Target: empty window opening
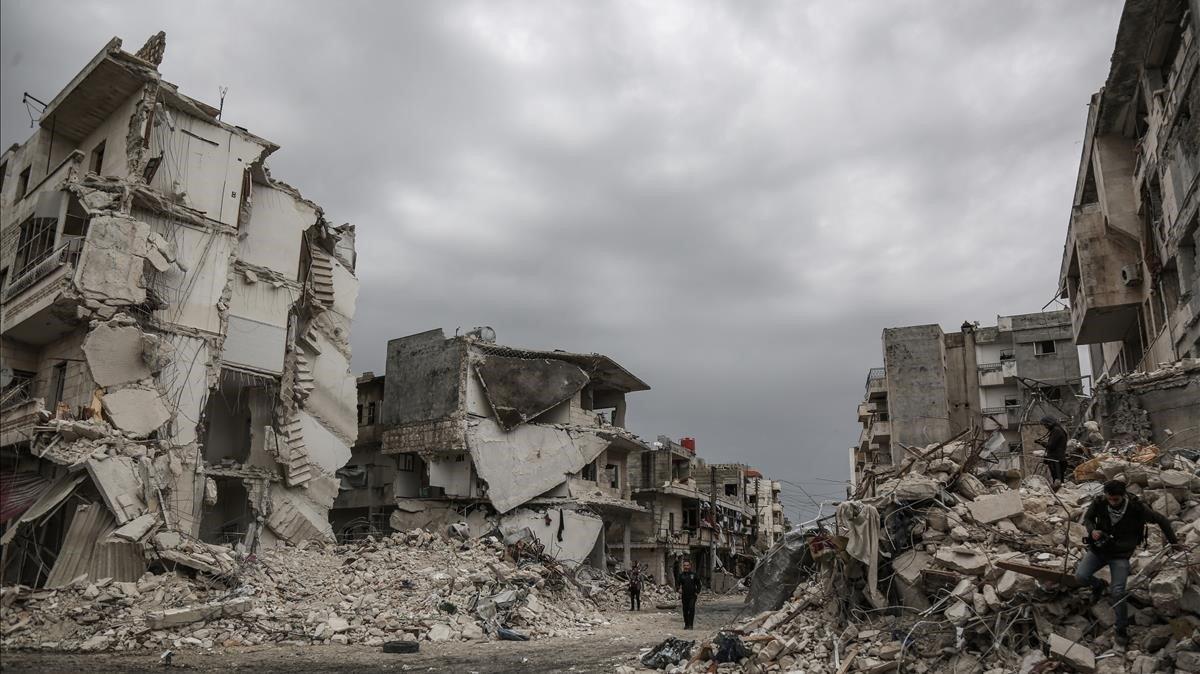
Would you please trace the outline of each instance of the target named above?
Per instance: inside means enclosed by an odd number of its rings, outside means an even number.
[[[676,533],[675,520],[675,512],[668,512],[668,531],[672,534]]]
[[[1056,353],[1056,346],[1054,340],[1044,340],[1042,341],[1038,341],[1034,343],[1035,349],[1035,355],[1048,355]]]
[[[415,472],[415,456],[412,454],[400,454],[398,457],[398,470],[404,472]]]
[[[581,472],[581,478],[590,481],[597,481],[597,463],[594,461],[586,465]]]
[[[101,174],[103,165],[106,142],[102,140],[92,151],[90,155],[89,165],[89,169],[92,173]]]
[[[16,195],[16,199],[24,198],[27,195],[30,183],[31,171],[31,167],[27,167],[19,173]]]
[[[653,458],[649,453],[641,455],[641,473],[643,486],[650,486],[653,481]]]
[[[66,382],[67,366],[67,361],[60,361],[53,368],[48,395],[51,410],[56,410],[58,406],[63,400]]]
[[[726,496],[737,496],[738,492],[738,487],[736,483],[726,483],[724,486],[724,492]]]

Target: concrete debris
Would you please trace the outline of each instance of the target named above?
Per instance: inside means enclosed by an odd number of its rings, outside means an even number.
[[[201,582],[178,572],[149,572],[125,584],[93,579],[73,582],[52,593],[23,587],[5,588],[0,647],[48,650],[151,650],[329,643],[381,646],[388,641],[484,641],[497,639],[498,629],[509,628],[536,639],[587,635],[606,622],[605,612],[628,608],[623,581],[601,577],[599,593],[586,598],[569,571],[547,557],[512,558],[512,549],[495,538],[469,541],[450,539],[420,529],[344,546],[305,545],[268,549],[252,558],[226,552],[232,564],[219,582]],[[154,545],[197,559],[216,556],[218,551],[170,533],[155,534]],[[643,591],[646,602],[677,601],[669,590],[649,583]]]
[[[115,427],[136,437],[143,437],[158,429],[170,419],[170,413],[163,401],[163,394],[155,388],[131,387],[107,393],[102,399],[105,412],[112,421]]]
[[[923,673],[1049,671],[1053,665],[1080,672],[1168,671],[1166,663],[1190,665],[1200,643],[1200,614],[1193,607],[1200,602],[1200,577],[1191,571],[1200,563],[1200,522],[1185,515],[1200,506],[1200,492],[1193,479],[1200,471],[1191,450],[1163,452],[1136,446],[1122,451],[1110,474],[1129,481],[1130,491],[1170,518],[1181,548],[1165,547],[1160,530],[1150,527],[1145,545],[1132,555],[1128,594],[1130,649],[1113,651],[1115,613],[1107,595],[1098,601],[1074,579],[1075,570],[1083,555],[1086,532],[1077,522],[1099,493],[1099,482],[1066,482],[1055,491],[1039,476],[1017,480],[970,465],[984,438],[961,437],[955,459],[936,446],[915,449],[914,455],[926,457],[908,464],[902,471],[937,469],[931,476],[904,472],[878,484],[873,497],[847,503],[876,506],[879,513],[878,587],[872,589],[865,567],[851,563],[849,540],[863,537],[842,521],[819,520],[813,528],[796,532],[805,542],[794,562],[791,597],[732,627],[752,652],[738,665],[723,664],[715,671],[770,672],[902,671]],[[693,647],[686,663],[669,671],[706,672],[717,666],[712,638]],[[751,584],[750,607],[781,585]],[[890,604],[878,611],[872,593],[884,593]],[[1152,461],[1128,461],[1128,456],[1151,456]],[[822,562],[836,553],[839,565]],[[833,541],[833,552],[822,552]]]

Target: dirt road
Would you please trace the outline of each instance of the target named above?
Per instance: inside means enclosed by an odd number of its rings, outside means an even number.
[[[422,643],[420,653],[405,655],[384,654],[379,648],[355,646],[265,646],[207,652],[191,650],[176,653],[172,668],[189,672],[224,672],[236,670],[270,673],[407,671],[494,674],[528,674],[534,672],[566,672],[589,673],[612,672],[617,664],[633,664],[640,652],[670,636],[696,638],[731,621],[741,608],[741,598],[702,598],[697,611],[696,630],[683,632],[680,613],[647,609],[639,613],[610,613],[610,624],[596,627],[594,633],[577,638],[557,637],[527,642],[449,643]],[[39,672],[78,671],[93,674],[112,672],[141,672],[161,674],[166,670],[159,663],[159,653],[95,654],[55,654],[24,652],[5,652],[0,660],[0,672]]]

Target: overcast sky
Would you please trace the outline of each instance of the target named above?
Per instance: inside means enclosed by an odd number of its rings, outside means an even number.
[[[324,206],[328,219],[357,225],[361,294],[354,329],[354,369],[382,372],[387,339],[433,328],[493,326],[502,344],[605,352],[654,388],[630,397],[629,422],[640,435],[696,436],[700,453],[711,460],[746,462],[793,484],[786,492],[793,519],[804,489],[817,497],[838,495],[848,472],[847,448],[858,439],[855,410],[868,368],[881,364],[880,333],[884,327],[935,322],[953,330],[966,319],[994,323],[996,315],[1038,311],[1054,294],[1089,97],[1106,77],[1121,5],[1118,0],[927,2],[273,2],[67,2],[7,0],[0,4],[0,108],[4,146],[31,134],[22,92],[48,101],[114,35],[133,52],[156,30],[168,33],[163,75],[192,96],[216,105],[220,85],[229,87],[224,118],[283,146],[270,160],[273,173]]]

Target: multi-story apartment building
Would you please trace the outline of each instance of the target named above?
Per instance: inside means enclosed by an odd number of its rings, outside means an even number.
[[[683,561],[690,561],[697,572],[718,588],[730,583],[753,566],[756,512],[747,495],[747,467],[736,464],[707,464],[696,455],[694,440],[686,438],[680,443],[660,435],[653,448],[642,451],[629,462],[629,478],[634,498],[645,507],[646,513],[635,516],[631,522],[632,533],[625,543],[631,559],[645,566],[659,583],[671,584]]]
[[[512,348],[497,344],[491,328],[480,328],[448,339],[440,329],[390,340],[377,423],[381,424],[380,449],[363,452],[365,460],[379,467],[389,457],[394,459],[392,523],[397,529],[465,519],[476,534],[500,528],[508,537],[535,536],[552,556],[567,562],[587,562],[604,569],[608,548],[627,535],[629,516],[644,511],[631,497],[627,466],[629,456],[645,449],[646,445],[624,428],[627,393],[649,390],[649,386],[606,355]]]
[[[316,204],[270,174],[265,161],[279,146],[221,119],[219,110],[182,93],[158,72],[167,41],[161,32],[134,54],[122,50],[120,39],[112,39],[41,111],[33,137],[0,155],[0,315],[4,376],[0,415],[0,456],[6,474],[59,486],[45,493],[83,496],[79,508],[28,507],[29,519],[8,524],[6,559],[29,558],[15,549],[70,543],[79,555],[60,554],[46,581],[52,585],[99,568],[101,557],[121,557],[121,580],[136,580],[148,556],[172,554],[178,563],[202,563],[171,546],[194,538],[246,547],[331,536],[326,514],[338,490],[334,474],[347,459],[356,436],[349,340],[357,293],[353,226],[332,227]],[[106,538],[115,527],[123,543]]]
[[[754,512],[754,529],[752,533],[753,548],[758,554],[770,549],[786,530],[786,520],[782,499],[782,486],[781,482],[766,478],[756,469],[748,469],[746,473],[746,486],[747,500]]]
[[[982,327],[965,322],[960,332],[946,334],[937,324],[884,329],[883,333],[884,367],[872,369],[868,374],[864,399],[858,406],[858,420],[862,425],[859,442],[851,451],[855,486],[866,471],[894,465],[906,458],[904,448],[944,441],[971,427],[1003,432],[1009,448],[1009,467],[1020,467],[1022,452],[1032,452],[1039,421],[1044,415],[1065,419],[1075,416],[1082,381],[1068,311],[1049,312],[998,317],[996,326]]]
[[[1059,284],[1061,297],[1069,301],[1075,342],[1089,347],[1095,376],[1154,370],[1160,364],[1200,355],[1200,215],[1200,85],[1196,85],[1200,63],[1200,18],[1185,0],[1128,0],[1122,13],[1109,73],[1102,89],[1091,97]]]

